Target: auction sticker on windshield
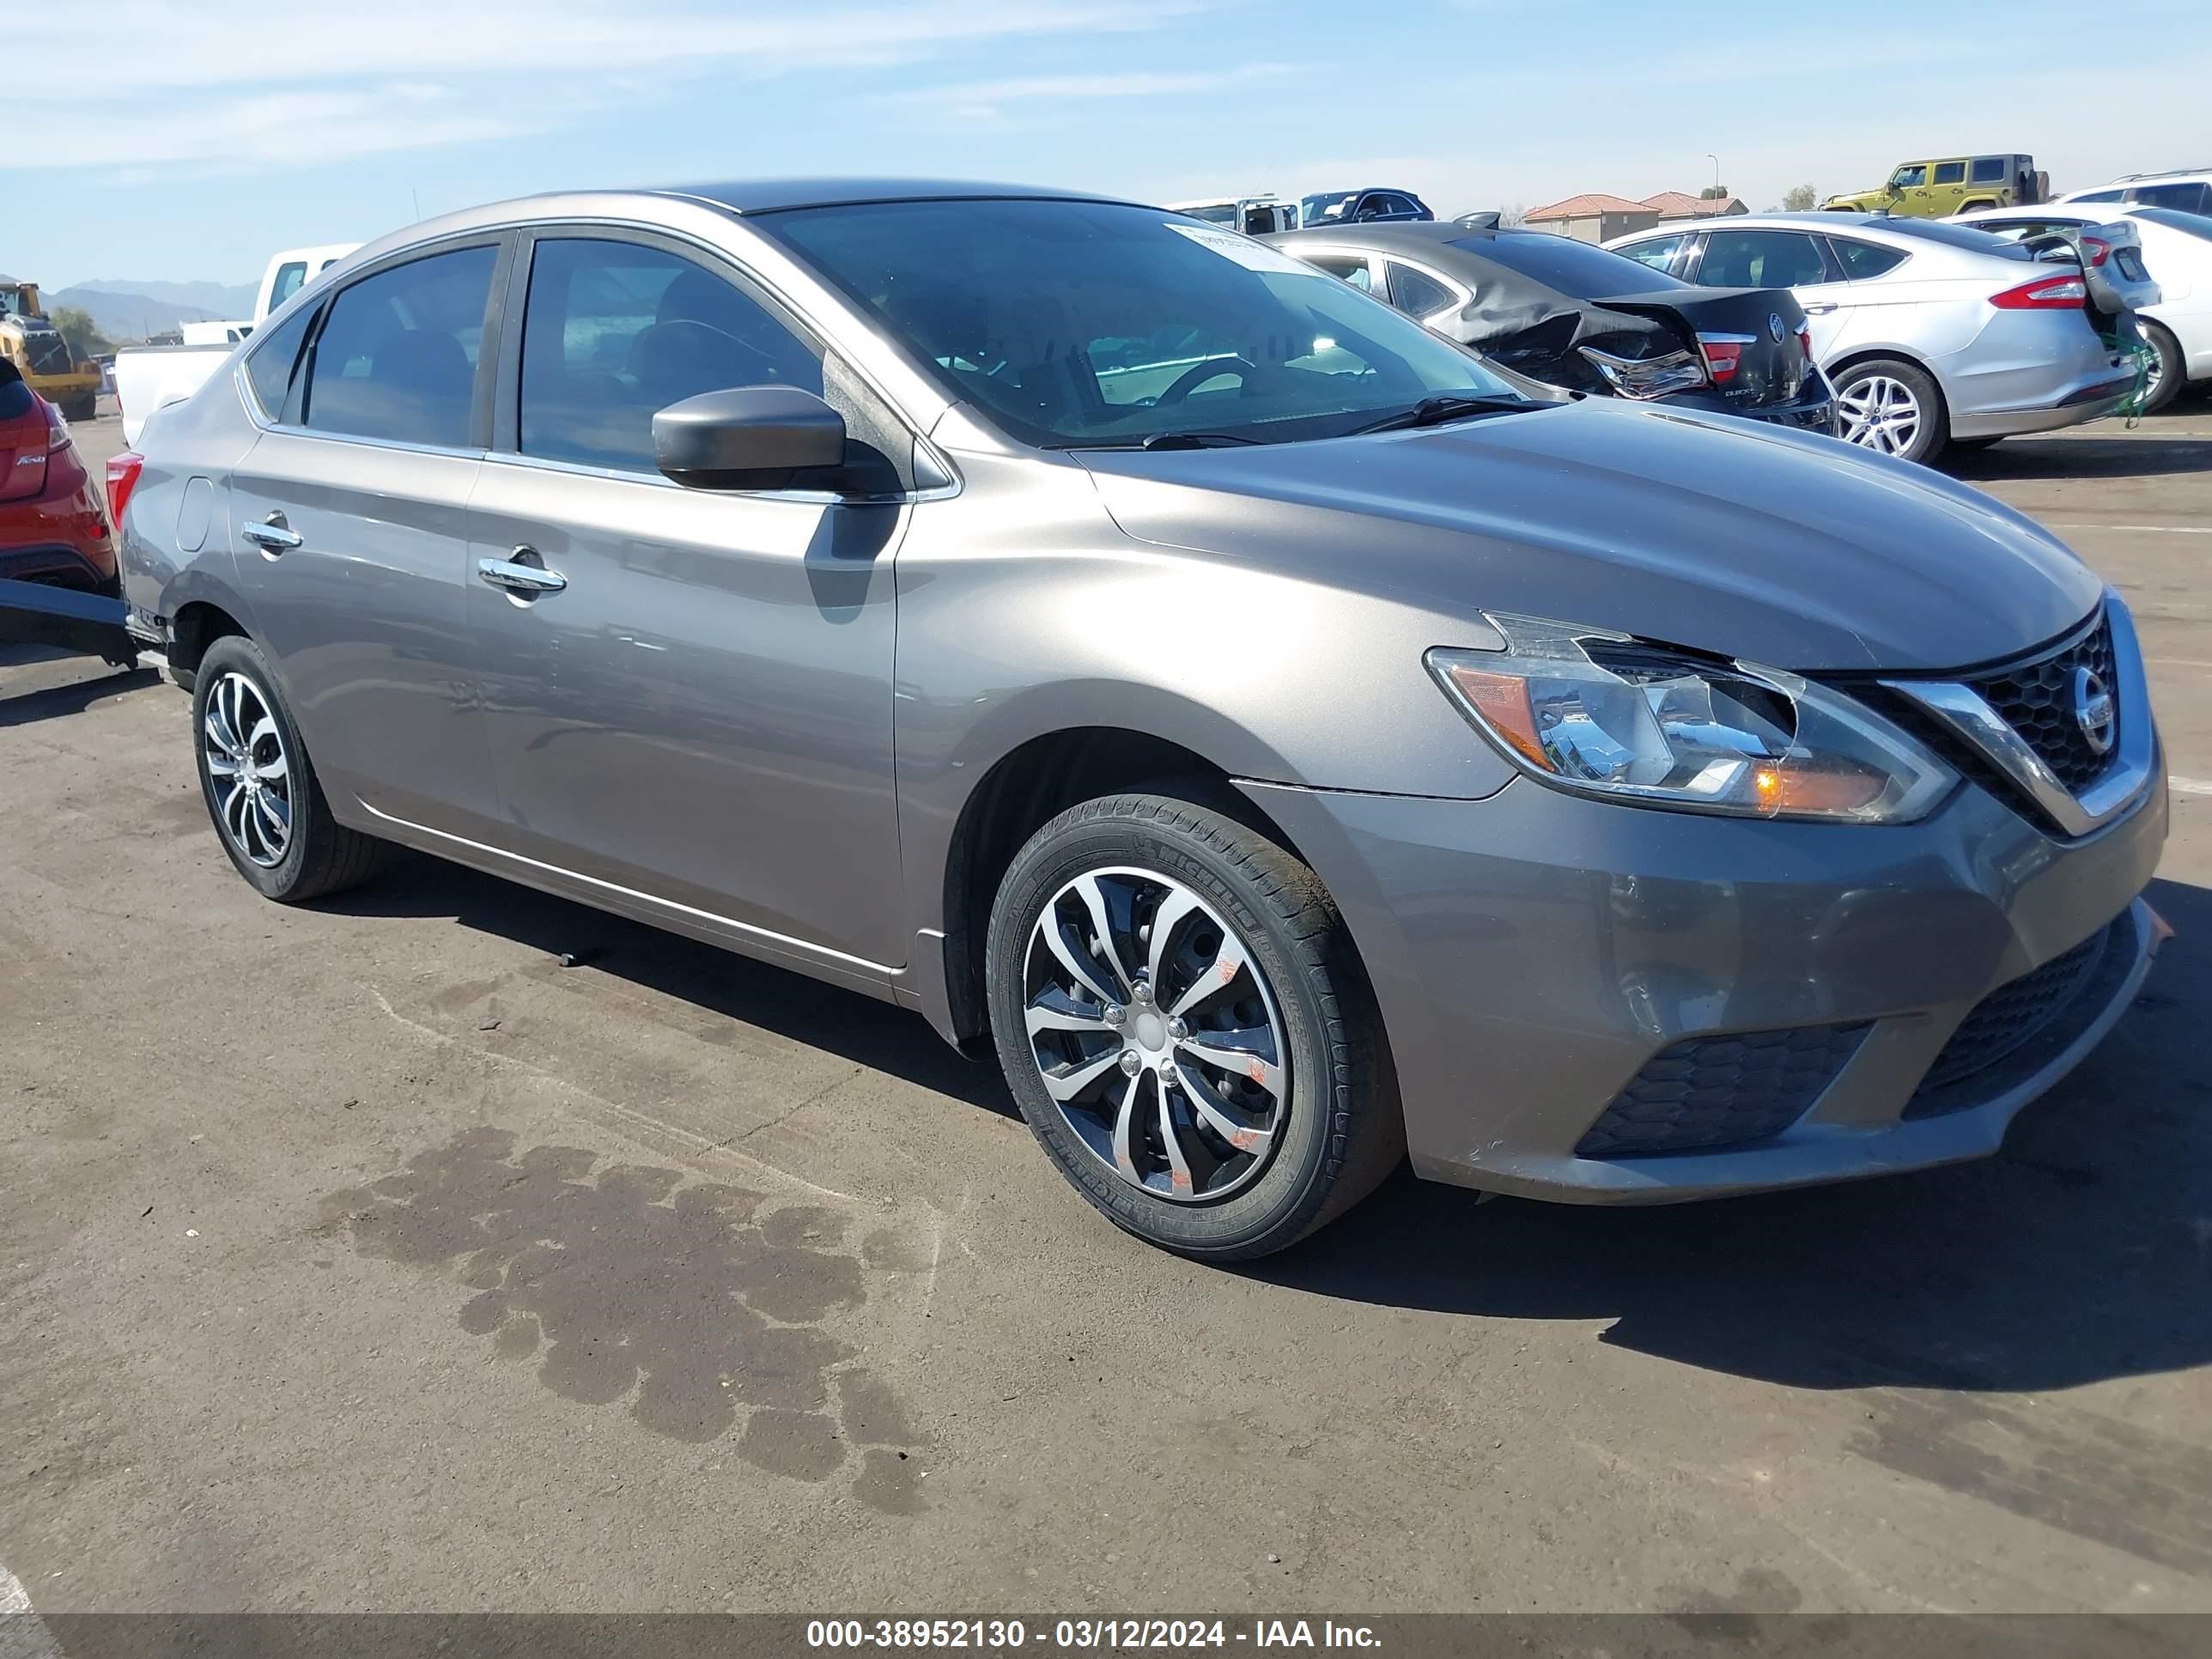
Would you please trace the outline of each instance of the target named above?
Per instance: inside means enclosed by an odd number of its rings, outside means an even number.
[[[1167,228],[1248,269],[1259,272],[1307,276],[1314,274],[1313,268],[1237,234],[1195,223],[1167,222]]]

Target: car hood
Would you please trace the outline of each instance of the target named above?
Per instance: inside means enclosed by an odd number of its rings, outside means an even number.
[[[1081,451],[1113,520],[1133,538],[1241,561],[1468,618],[1482,611],[1536,615],[1801,672],[1952,669],[2014,656],[2067,629],[2096,605],[2103,584],[2063,544],[2011,508],[1923,467],[1747,421],[1595,398],[1435,428],[1320,441],[1186,452]]]

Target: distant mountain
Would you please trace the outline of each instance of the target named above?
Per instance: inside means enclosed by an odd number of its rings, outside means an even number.
[[[256,295],[254,287],[200,283],[150,283],[132,287],[120,283],[88,283],[46,293],[41,297],[49,312],[64,307],[87,311],[102,332],[118,342],[138,340],[174,329],[180,321],[228,320],[250,315]]]
[[[76,284],[76,289],[118,295],[142,295],[161,303],[195,309],[211,318],[231,318],[248,315],[257,291],[254,284],[228,284],[209,282],[173,282],[126,280],[95,280]]]

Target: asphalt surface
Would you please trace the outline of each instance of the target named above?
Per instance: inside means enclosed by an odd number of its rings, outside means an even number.
[[[2053,525],[2127,593],[2142,627],[2175,775],[2175,828],[2154,901],[2178,928],[2136,1010],[2078,1074],[2021,1118],[2000,1158],[1973,1166],[1843,1188],[1640,1212],[1540,1206],[1397,1181],[1292,1255],[1242,1273],[1190,1266],[1123,1238],[1079,1203],[1032,1146],[993,1071],[960,1061],[914,1016],[480,876],[413,859],[366,890],[301,911],[260,902],[220,856],[192,779],[185,700],[156,678],[18,651],[0,656],[0,1571],[43,1611],[251,1609],[1060,1611],[2212,1609],[2212,406],[2199,399],[2142,427],[2008,442],[1958,470]],[[95,459],[120,441],[106,420],[78,430]]]

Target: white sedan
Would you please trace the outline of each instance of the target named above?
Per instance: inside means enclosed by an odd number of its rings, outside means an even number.
[[[1740,216],[1645,231],[1605,246],[1689,282],[1723,287],[1790,288],[1808,316],[1815,359],[1833,385],[1845,439],[1909,460],[1930,461],[1948,445],[1979,447],[2010,434],[2048,431],[2106,416],[2136,387],[2130,355],[2106,341],[2088,307],[2089,283],[2079,262],[2051,263],[1986,231],[1957,223],[1843,212]]]
[[[2185,383],[2212,380],[2212,217],[2160,207],[2086,203],[1983,210],[1959,216],[1950,222],[1969,223],[1997,234],[2018,239],[2055,228],[2079,230],[2100,222],[2119,221],[2136,226],[2150,276],[2158,283],[2162,298],[2139,313],[2143,331],[2159,353],[2146,405],[2154,410],[2179,395]]]

